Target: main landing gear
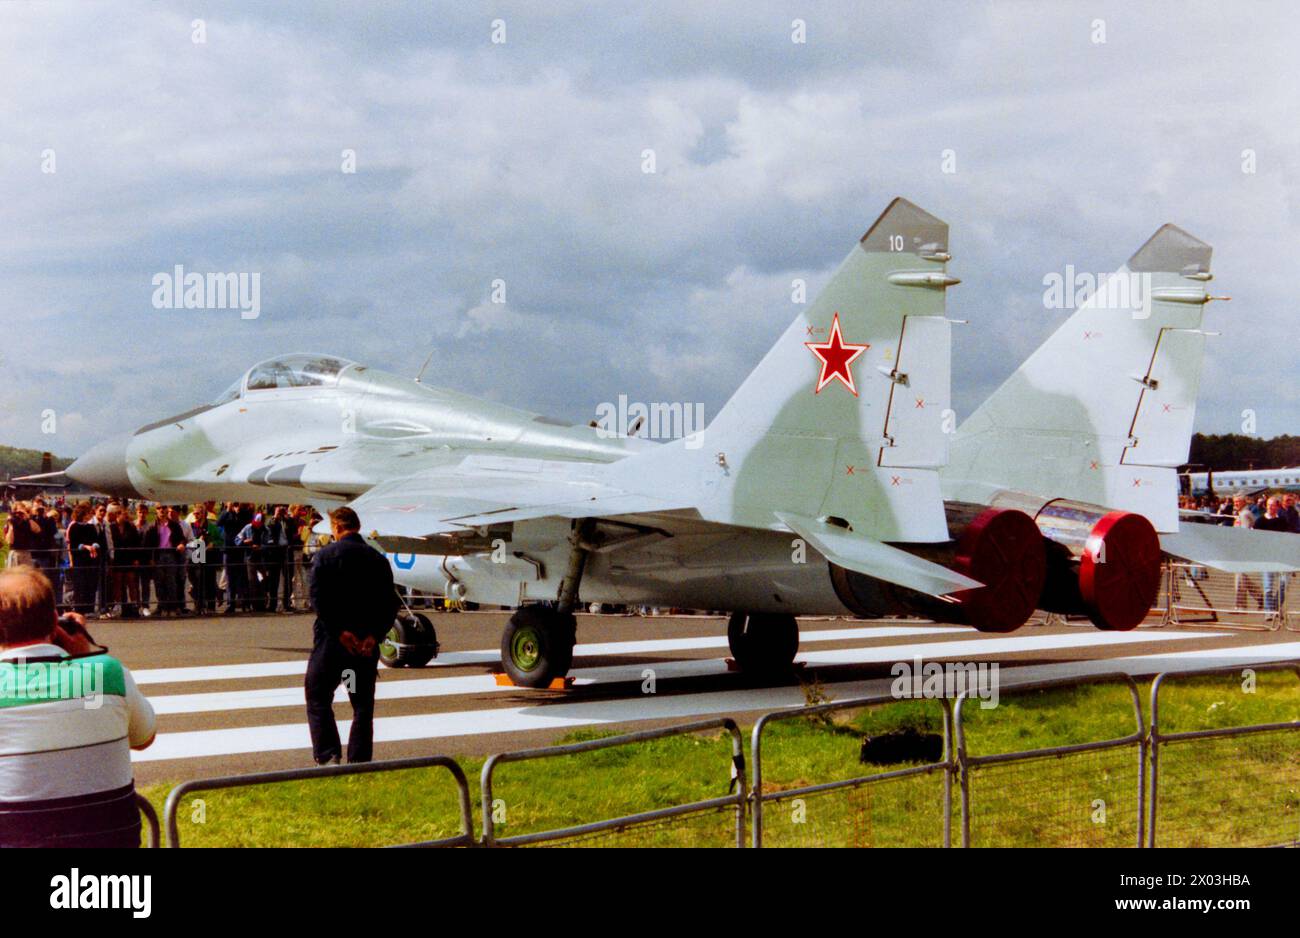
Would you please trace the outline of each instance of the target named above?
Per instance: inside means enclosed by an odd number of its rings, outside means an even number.
[[[594,519],[586,519],[574,525],[569,541],[570,548],[568,565],[555,605],[533,604],[520,607],[511,617],[503,633],[501,647],[502,665],[511,682],[518,686],[544,688],[566,675],[572,664],[576,635],[575,607],[595,525]],[[799,630],[796,618],[789,614],[735,612],[729,619],[728,642],[734,660],[744,672],[760,678],[778,678],[789,674],[799,645]]]
[[[790,672],[799,644],[799,631],[796,617],[788,614],[756,614],[737,612],[730,617],[728,625],[728,642],[734,662],[747,674],[765,678],[782,676]]]
[[[589,551],[589,540],[596,523],[590,518],[575,524],[569,540],[570,552],[568,565],[555,606],[535,604],[521,607],[510,618],[502,636],[501,655],[503,668],[513,683],[520,686],[538,688],[548,687],[555,679],[564,677],[571,667],[576,636],[576,619],[573,613],[578,601],[578,591]]]
[[[502,636],[501,655],[503,667],[514,684],[527,687],[547,687],[557,678],[563,677],[571,667],[576,635],[576,619],[573,613],[542,605],[528,605],[520,608],[510,618]]]

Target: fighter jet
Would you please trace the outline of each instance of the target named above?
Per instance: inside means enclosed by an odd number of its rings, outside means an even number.
[[[939,482],[950,436],[950,323],[945,314],[949,251],[947,224],[902,198],[895,199],[852,249],[821,294],[801,311],[702,434],[661,444],[560,421],[425,385],[330,355],[293,355],[259,363],[214,401],[95,447],[69,467],[68,476],[100,491],[161,501],[227,500],[310,503],[323,511],[345,502],[357,510],[369,541],[388,552],[398,583],[463,599],[515,608],[501,642],[503,670],[520,686],[546,686],[569,671],[579,601],[729,610],[729,646],[740,668],[765,675],[788,669],[798,648],[797,614],[918,615],[995,632],[1016,628],[1032,614],[1046,575],[1046,547],[1035,521],[1019,508],[943,499]],[[437,649],[426,621],[403,615],[384,644],[386,664],[423,665]]]

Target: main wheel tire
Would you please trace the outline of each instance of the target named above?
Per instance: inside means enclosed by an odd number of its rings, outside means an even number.
[[[799,634],[797,621],[793,615],[779,614],[750,614],[738,612],[731,616],[728,625],[728,643],[734,660],[744,672],[764,676],[778,676],[789,672],[798,650]]]
[[[520,608],[511,617],[503,633],[501,655],[503,667],[513,683],[520,686],[539,688],[547,687],[554,679],[565,676],[571,667],[576,634],[576,620],[572,613],[564,613],[542,606],[533,605]]]
[[[379,646],[381,662],[388,667],[422,667],[435,657],[439,647],[434,627],[428,617],[420,613],[416,613],[411,616],[399,616]]]

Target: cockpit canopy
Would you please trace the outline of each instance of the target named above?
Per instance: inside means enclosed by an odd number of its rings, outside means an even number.
[[[268,360],[254,365],[244,377],[234,383],[213,402],[214,407],[237,399],[241,393],[277,389],[316,387],[331,387],[337,384],[340,373],[357,363],[335,356],[305,353],[297,353]]]

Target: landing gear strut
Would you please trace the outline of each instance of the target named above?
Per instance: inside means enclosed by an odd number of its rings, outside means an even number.
[[[730,618],[728,625],[728,643],[734,660],[744,672],[761,677],[775,677],[790,672],[799,644],[798,622],[792,614],[751,614],[737,611]]]
[[[576,619],[573,613],[578,601],[578,591],[589,551],[589,539],[595,525],[593,520],[585,519],[575,525],[569,540],[570,550],[568,566],[560,587],[556,606],[530,605],[521,607],[512,615],[503,634],[501,650],[502,666],[514,684],[527,687],[547,687],[557,678],[562,678],[570,670],[576,638]]]

